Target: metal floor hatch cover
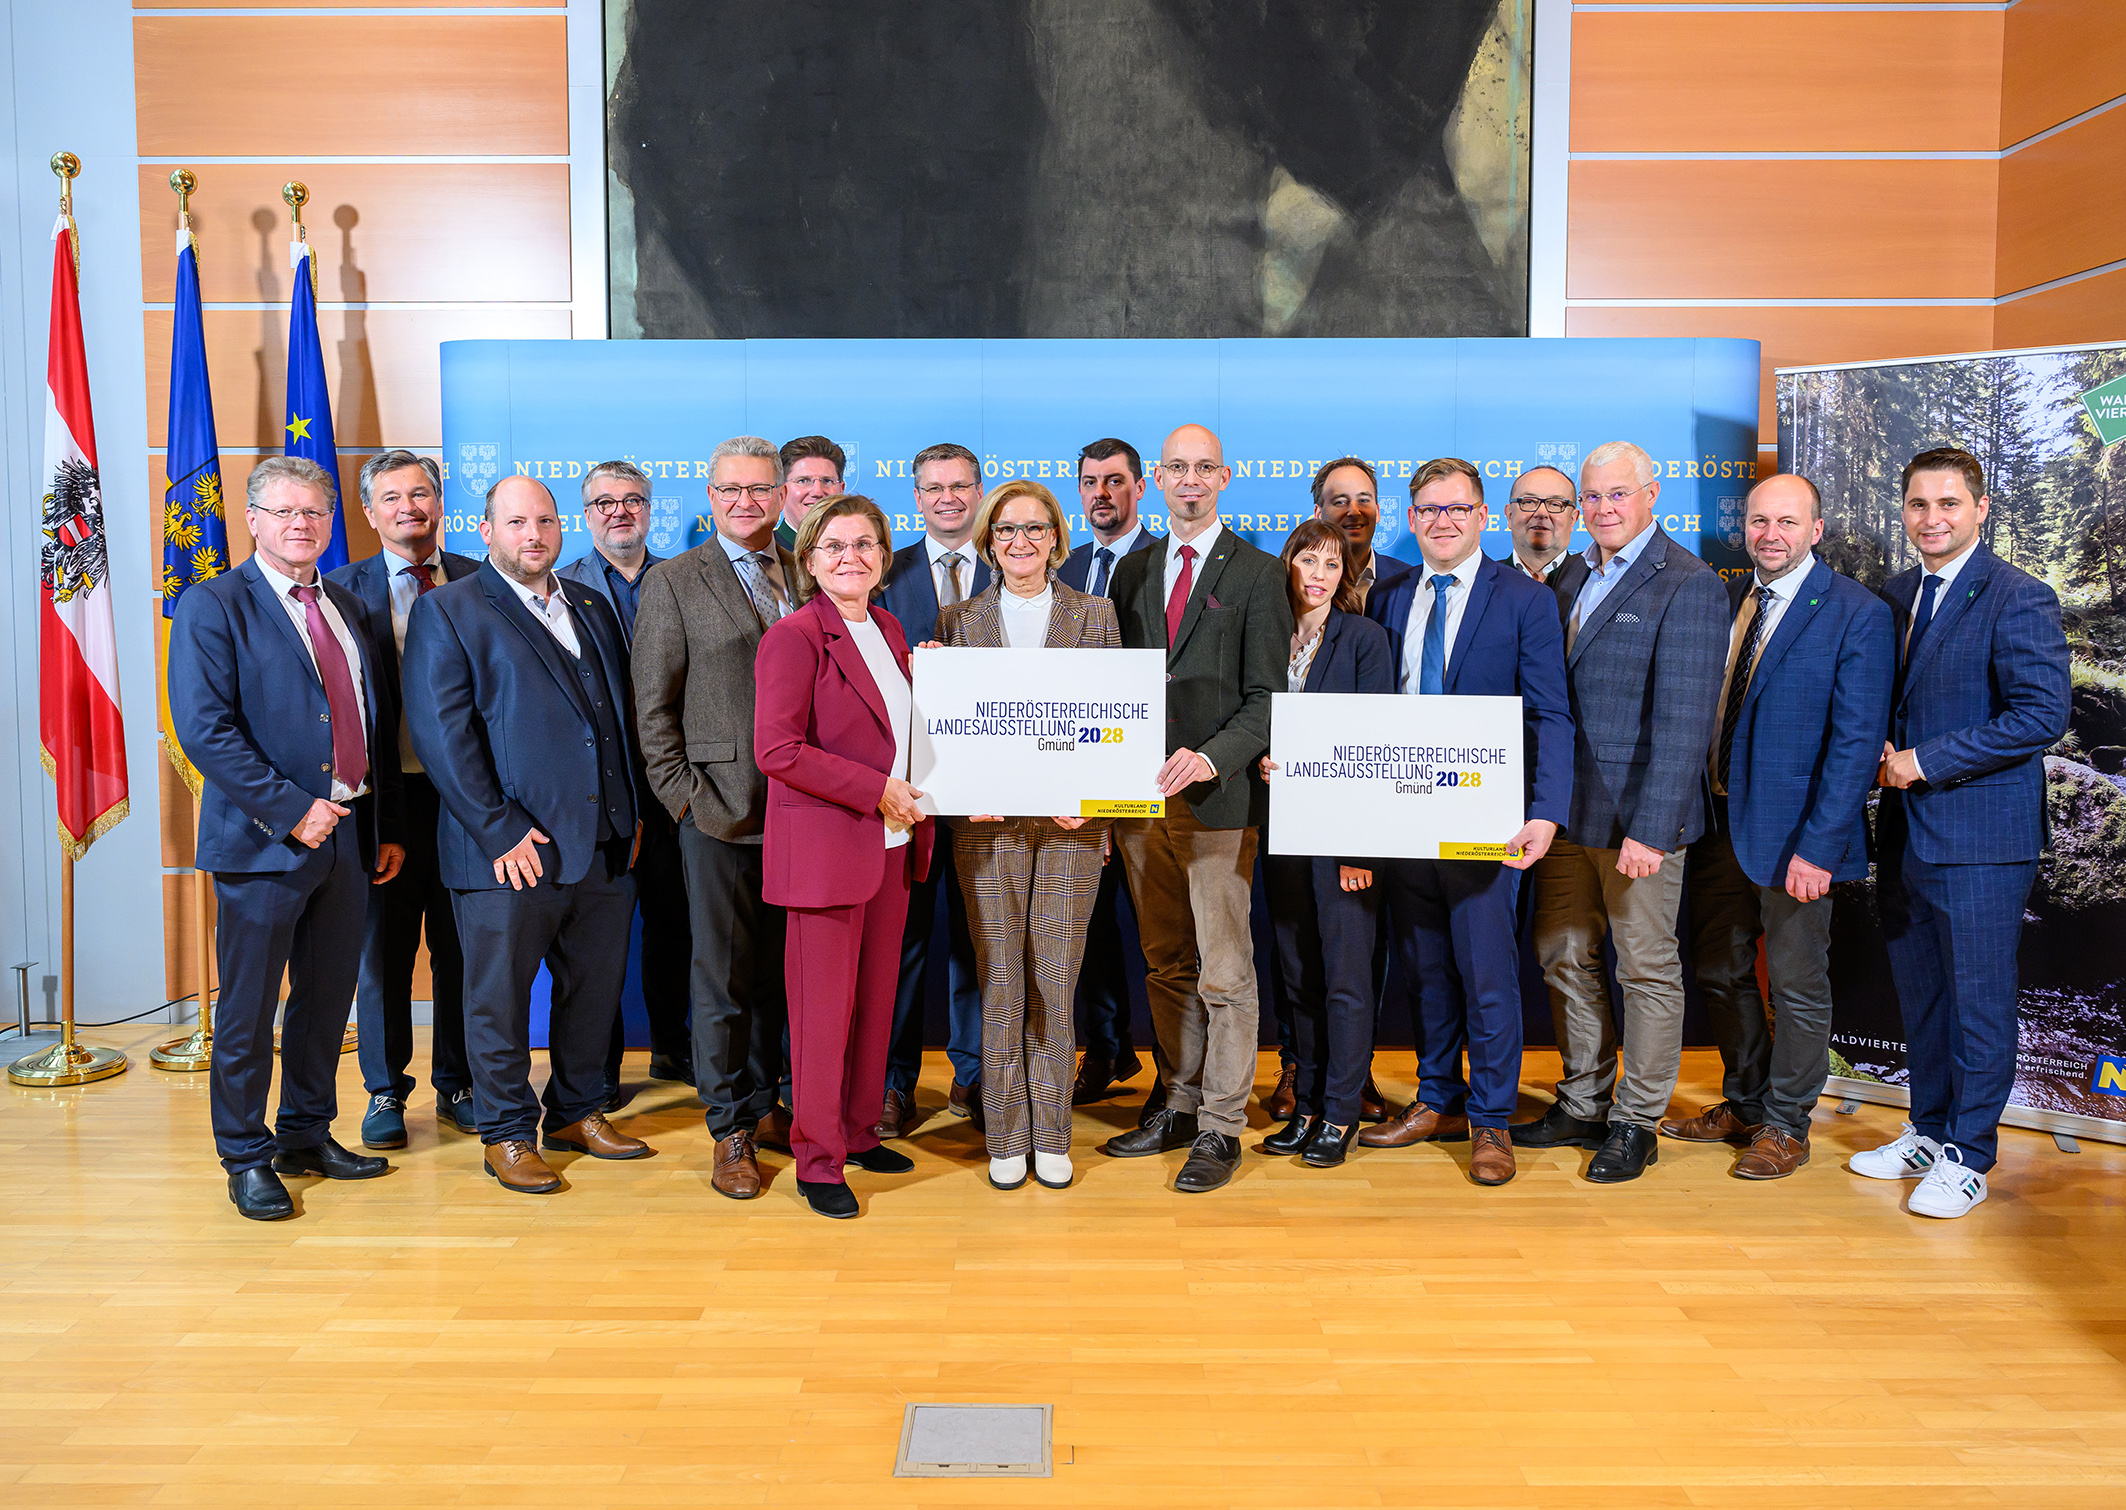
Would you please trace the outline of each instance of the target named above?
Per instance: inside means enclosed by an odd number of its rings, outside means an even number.
[[[894,1472],[895,1476],[939,1477],[958,1476],[1003,1476],[1052,1477],[1052,1405],[996,1405],[929,1403],[907,1405]]]

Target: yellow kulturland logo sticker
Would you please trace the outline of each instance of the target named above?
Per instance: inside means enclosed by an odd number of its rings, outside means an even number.
[[[1155,818],[1163,816],[1163,802],[1154,801],[1083,800],[1081,804],[1079,816],[1083,818]]]
[[[1477,843],[1454,843],[1442,842],[1438,848],[1438,858],[1445,860],[1504,860],[1507,856],[1507,845],[1500,843],[1489,844]]]

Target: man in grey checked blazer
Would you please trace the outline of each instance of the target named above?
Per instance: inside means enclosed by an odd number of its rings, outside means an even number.
[[[1582,507],[1594,544],[1553,579],[1565,627],[1569,692],[1576,734],[1573,798],[1567,830],[1535,870],[1532,926],[1551,999],[1563,1067],[1555,1105],[1539,1120],[1512,1127],[1514,1143],[1534,1147],[1577,1145],[1597,1149],[1586,1176],[1603,1184],[1635,1179],[1656,1159],[1655,1126],[1665,1113],[1679,1072],[1684,993],[1676,929],[1687,846],[1704,830],[1706,769],[1728,643],[1728,596],[1718,575],[1671,539],[1655,520],[1660,487],[1652,458],[1628,441],[1596,447],[1581,470]],[[1620,1054],[1601,957],[1605,931],[1614,943],[1624,1012]]]

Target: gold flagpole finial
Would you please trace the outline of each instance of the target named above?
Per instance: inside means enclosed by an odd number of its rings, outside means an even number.
[[[179,196],[180,233],[197,257],[198,245],[190,223],[189,197],[198,187],[198,179],[189,169],[179,168],[171,173],[168,181],[171,188]],[[185,248],[181,244],[178,248],[180,255]]]
[[[72,196],[72,181],[83,171],[80,159],[70,152],[62,151],[54,153],[49,162],[50,168],[61,180],[60,214],[67,226],[77,281],[80,273],[80,244],[78,228],[73,215]]]
[[[302,208],[310,196],[310,192],[305,184],[299,181],[291,181],[283,186],[282,197],[291,209],[296,242],[307,246],[307,229],[302,220]],[[315,254],[306,258],[309,265],[309,274],[314,297],[319,287]]]

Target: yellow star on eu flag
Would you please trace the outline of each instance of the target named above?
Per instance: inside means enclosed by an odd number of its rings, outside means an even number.
[[[289,432],[292,439],[299,440],[309,440],[309,418],[299,416],[291,416],[291,420],[284,428]]]

